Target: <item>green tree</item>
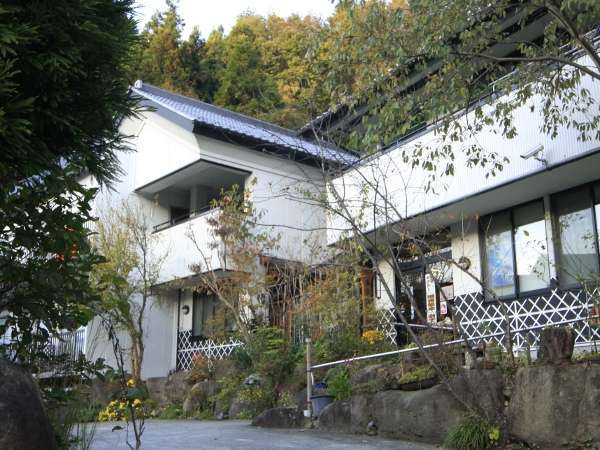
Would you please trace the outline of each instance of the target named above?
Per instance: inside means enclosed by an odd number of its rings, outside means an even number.
[[[129,350],[132,377],[136,384],[141,383],[141,373],[145,348],[145,322],[147,314],[155,299],[151,288],[158,283],[162,266],[167,255],[157,253],[158,236],[153,231],[149,218],[144,212],[141,206],[125,202],[117,207],[102,211],[97,226],[97,231],[92,241],[97,251],[105,257],[105,261],[95,266],[92,273],[95,287],[100,292],[101,300],[95,312],[116,331],[125,331],[129,338],[131,346]]]
[[[49,332],[61,328],[72,329],[87,322],[95,295],[90,289],[88,276],[92,266],[100,259],[90,251],[85,223],[92,220],[89,203],[95,192],[79,184],[80,177],[88,173],[101,184],[108,184],[119,175],[117,152],[127,148],[124,138],[118,131],[119,118],[132,114],[135,102],[128,94],[126,71],[130,48],[135,39],[132,0],[28,2],[6,0],[0,7],[0,159],[0,308],[6,319],[0,323],[0,335],[9,330],[16,343],[17,356],[24,358],[33,355],[18,352],[34,342],[45,342]]]
[[[255,117],[264,118],[283,105],[274,78],[264,72],[264,64],[260,48],[264,40],[265,29],[264,24],[264,19],[256,16],[247,15],[241,17],[225,39],[225,48],[223,56],[224,65],[219,76],[219,88],[215,97],[215,104]]]
[[[583,74],[600,81],[600,59],[592,42],[600,15],[600,4],[588,0],[524,2],[497,1],[492,4],[479,0],[452,0],[441,5],[433,0],[413,0],[406,6],[398,4],[393,7],[374,6],[381,3],[375,0],[367,2],[344,1],[337,7],[348,15],[345,31],[334,38],[334,46],[340,49],[340,54],[329,53],[333,57],[325,84],[335,93],[331,103],[342,102],[348,107],[347,121],[363,121],[350,135],[335,135],[349,145],[370,153],[423,123],[440,123],[439,132],[444,144],[434,149],[422,149],[405,157],[429,170],[444,164],[449,175],[454,172],[451,142],[467,140],[484,127],[496,126],[502,136],[510,139],[518,133],[513,120],[515,110],[529,103],[535,95],[543,99],[540,107],[544,120],[541,132],[555,137],[559,126],[574,128],[582,140],[597,138],[600,122],[597,102],[581,84]],[[465,147],[471,165],[489,165],[491,173],[501,169],[503,162],[477,145]],[[496,100],[504,94],[512,94],[495,101],[494,113],[485,113],[483,104],[474,101],[492,92],[491,82]],[[454,112],[466,108],[474,113],[474,120],[465,126]],[[352,69],[345,69],[344,61],[353,61]],[[355,85],[348,89],[350,79],[355,79]],[[578,56],[584,56],[587,62],[581,63]],[[423,73],[422,81],[414,82]]]

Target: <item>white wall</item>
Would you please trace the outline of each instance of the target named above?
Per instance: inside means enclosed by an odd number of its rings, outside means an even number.
[[[469,258],[470,266],[467,273],[454,265],[452,271],[454,290],[454,295],[459,296],[469,293],[481,291],[481,286],[477,280],[482,280],[482,258],[480,244],[480,237],[478,229],[478,223],[476,219],[467,219],[451,226],[452,246],[452,257],[454,261],[458,262],[461,257]]]
[[[172,357],[176,348],[176,334],[173,328],[173,318],[177,311],[177,303],[173,293],[163,293],[160,298],[152,300],[145,316],[143,328],[145,335],[144,341],[145,345],[144,361],[142,367],[142,379],[165,376],[175,367]],[[106,330],[102,326],[100,319],[96,318],[86,326],[86,334],[85,353],[88,360],[94,361],[98,358],[103,358],[110,367],[117,369],[117,364],[113,349]],[[117,334],[120,345],[124,350],[125,369],[130,372],[131,368],[129,350],[131,346],[131,342],[127,333],[123,330],[119,330]]]
[[[364,229],[370,230],[385,223],[394,222],[430,211],[482,191],[491,189],[536,173],[540,173],[599,150],[600,140],[594,139],[584,142],[578,141],[578,131],[560,126],[554,139],[540,131],[544,120],[540,112],[542,99],[536,96],[529,104],[515,111],[514,120],[518,134],[514,139],[502,138],[498,128],[487,127],[464,142],[443,142],[433,129],[416,138],[388,151],[375,155],[337,179],[332,183],[356,216],[359,212],[361,193],[366,189],[369,204],[366,211]],[[454,162],[455,175],[444,175],[446,161],[441,157],[436,160],[433,172],[428,172],[418,167],[412,167],[411,157],[416,149],[423,148],[425,156],[430,151],[440,151],[443,144],[450,145],[456,158]],[[500,161],[506,157],[510,161],[495,176],[489,174],[491,168],[468,167],[465,149],[474,144],[481,146],[487,155],[496,153]],[[332,217],[332,226],[328,234],[328,242],[333,244],[339,237],[338,229],[348,229],[348,224],[338,217]],[[591,98],[600,99],[600,83],[586,76],[582,78],[582,86],[589,90]],[[520,156],[541,144],[545,150],[537,156],[547,161],[547,166],[534,158],[524,159]],[[473,113],[462,117],[460,124],[466,127],[473,119]],[[373,186],[384,192],[387,203],[379,197],[375,196]],[[483,107],[484,114],[494,114],[494,104]],[[430,190],[426,189],[429,178],[434,173],[435,179]],[[573,119],[585,120],[583,114],[574,114]],[[378,214],[372,214],[372,204],[378,205]],[[404,162],[403,155],[409,156],[409,162]],[[337,203],[330,194],[332,205]],[[534,112],[529,108],[535,106]]]

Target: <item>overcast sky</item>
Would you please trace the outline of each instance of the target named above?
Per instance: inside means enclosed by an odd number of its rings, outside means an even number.
[[[185,22],[184,37],[188,35],[194,26],[198,26],[204,38],[208,37],[211,31],[222,24],[226,32],[231,28],[240,14],[249,10],[264,16],[272,13],[285,17],[295,13],[303,16],[309,14],[324,18],[328,17],[333,11],[334,7],[330,0],[209,0],[179,0],[179,11]],[[138,9],[140,28],[147,22],[156,10],[164,10],[166,5],[165,0],[138,0]]]

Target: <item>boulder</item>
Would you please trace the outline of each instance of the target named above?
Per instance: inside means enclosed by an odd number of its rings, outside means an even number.
[[[0,435],[0,448],[4,450],[20,450],[25,449],[48,450],[58,449],[48,417],[44,408],[38,388],[30,374],[22,368],[10,362],[0,359],[0,422],[2,431]]]
[[[392,438],[438,443],[443,442],[449,430],[455,426],[466,413],[462,405],[442,386],[438,385],[430,389],[409,392],[394,390],[384,391],[370,395],[371,399],[361,399],[358,403],[353,400],[351,408],[351,416],[352,432],[364,433],[376,426],[379,435]]]
[[[378,434],[385,437],[434,443],[442,443],[448,432],[468,413],[466,408],[444,385],[437,385],[431,388],[415,391],[407,391],[390,390],[373,393],[365,393],[353,396],[351,402],[351,431],[357,433],[365,433],[370,430],[377,429]],[[450,380],[450,385],[459,397],[489,417],[500,417],[504,404],[502,375],[496,370],[474,370],[462,372]]]
[[[182,404],[185,399],[189,389],[187,382],[188,372],[176,372],[165,377],[158,377],[148,378],[145,383],[149,393],[149,396],[161,406],[172,404]]]
[[[324,430],[342,432],[348,432],[351,428],[351,401],[334,401],[323,409],[319,417],[318,427]]]
[[[538,354],[539,363],[556,364],[565,363],[571,361],[575,342],[575,331],[570,327],[554,327],[543,329],[540,334],[540,340]]]
[[[215,382],[210,380],[199,382],[191,387],[184,400],[182,409],[185,414],[189,415],[196,411],[205,410],[209,405],[209,398],[215,394],[217,390],[217,386]]]
[[[397,380],[402,370],[400,365],[391,365],[377,364],[375,365],[370,365],[360,369],[351,376],[351,383],[353,386],[355,391],[365,393],[374,393],[379,391],[398,388]]]
[[[501,372],[497,369],[489,370],[469,370],[461,369],[457,375],[450,379],[450,385],[460,398],[477,410],[481,414],[491,420],[496,419],[499,421],[504,409],[504,378]]]
[[[522,368],[517,371],[513,386],[511,399],[508,409],[508,426],[510,434],[518,438],[542,447],[551,448],[572,445],[577,441],[592,439],[595,442],[600,442],[600,366],[594,365],[574,364],[562,366],[542,365]]]
[[[252,423],[255,426],[270,428],[297,428],[302,426],[303,422],[303,415],[296,408],[290,407],[280,407],[269,409],[264,411],[255,418]]]
[[[246,418],[250,417],[254,415],[254,411],[252,407],[247,403],[241,399],[239,395],[236,395],[233,399],[229,408],[229,418],[233,419],[242,418]]]

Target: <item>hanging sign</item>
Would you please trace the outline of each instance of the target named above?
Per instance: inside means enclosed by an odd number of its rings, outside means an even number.
[[[425,277],[426,302],[427,310],[427,319],[428,323],[433,323],[437,322],[436,292],[435,282],[431,274],[426,274]]]

